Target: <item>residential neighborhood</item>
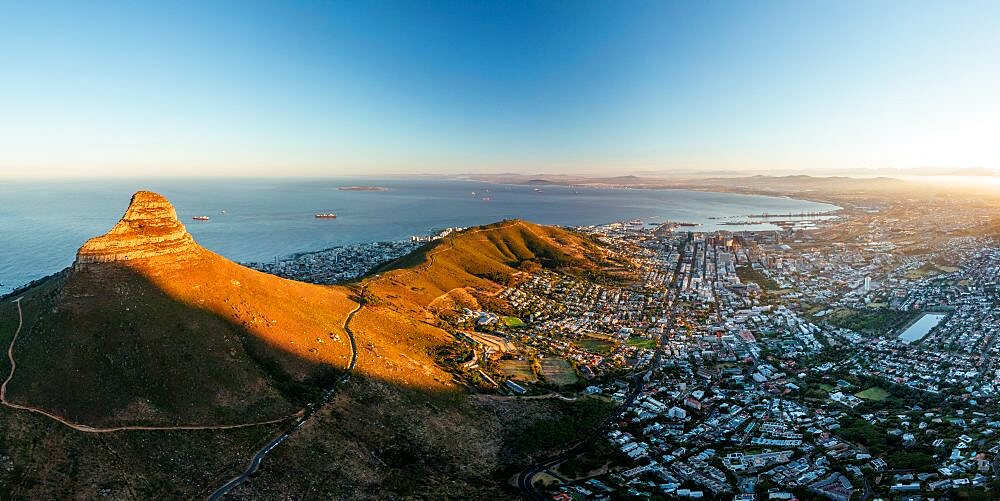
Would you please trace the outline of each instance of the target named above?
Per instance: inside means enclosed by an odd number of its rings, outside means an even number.
[[[837,216],[768,231],[694,232],[676,224],[633,221],[582,228],[629,263],[629,273],[597,278],[543,270],[527,275],[497,294],[497,310],[468,311],[454,322],[458,330],[479,331],[504,345],[468,335],[475,362],[464,366],[484,390],[522,396],[609,399],[627,407],[602,433],[604,445],[543,471],[533,479],[535,487],[556,499],[648,498],[653,497],[731,499],[896,499],[987,491],[995,485],[1000,429],[997,358],[999,246],[988,237],[949,236],[983,217],[966,211],[937,219],[942,227],[922,235],[923,218],[895,206],[844,209]],[[633,374],[644,374],[638,396],[627,403]]]

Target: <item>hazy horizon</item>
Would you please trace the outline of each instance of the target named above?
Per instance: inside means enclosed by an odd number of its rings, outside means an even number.
[[[934,167],[944,174],[970,169],[1000,170],[1000,150],[994,146],[1000,113],[1000,5],[987,2],[940,3],[896,1],[876,3],[727,2],[715,4],[631,2],[611,5],[597,2],[551,3],[265,3],[79,4],[58,2],[8,5],[0,26],[0,57],[6,74],[0,85],[5,118],[0,124],[0,178],[245,177],[367,177],[483,173],[664,176],[703,173],[886,173]]]
[[[199,174],[186,171],[152,171],[142,170],[125,173],[112,172],[59,174],[48,171],[21,171],[5,177],[0,171],[0,178],[15,182],[88,182],[133,181],[140,183],[161,180],[265,180],[270,179],[367,181],[417,179],[464,179],[473,180],[507,178],[515,182],[525,178],[537,178],[545,180],[562,181],[575,179],[594,180],[632,177],[651,180],[678,181],[717,178],[741,178],[753,176],[777,177],[806,176],[817,178],[888,178],[902,180],[933,182],[945,178],[968,184],[984,181],[989,185],[1000,183],[1000,170],[977,168],[931,168],[917,167],[910,169],[791,169],[768,169],[752,170],[730,169],[704,170],[660,169],[621,171],[557,171],[501,170],[438,172],[366,172],[327,170],[317,172],[301,173],[279,170],[251,173],[236,170]]]

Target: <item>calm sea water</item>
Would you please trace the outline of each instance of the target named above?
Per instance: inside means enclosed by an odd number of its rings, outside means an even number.
[[[3,182],[0,186],[0,288],[0,294],[71,265],[78,247],[88,238],[105,232],[119,220],[134,190],[151,189],[171,199],[182,221],[200,244],[231,259],[244,262],[269,260],[298,252],[316,250],[348,243],[403,239],[445,227],[478,225],[515,217],[546,224],[589,225],[639,218],[652,222],[665,220],[702,223],[705,230],[716,229],[714,217],[741,216],[765,212],[778,213],[834,210],[832,205],[782,198],[674,190],[599,189],[546,186],[538,193],[531,187],[448,180],[410,179],[328,179],[320,180],[200,180],[47,182],[35,181]],[[374,185],[388,187],[389,191],[367,192],[337,190],[346,185]],[[337,212],[337,220],[318,220],[312,216],[319,212]],[[192,221],[195,215],[210,215],[209,222]],[[761,224],[751,229],[766,229]],[[739,227],[722,226],[733,231]]]

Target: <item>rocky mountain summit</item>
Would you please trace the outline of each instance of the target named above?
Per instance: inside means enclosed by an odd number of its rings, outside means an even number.
[[[298,497],[348,499],[393,498],[509,498],[506,479],[533,449],[522,449],[522,430],[534,430],[537,423],[560,422],[571,403],[556,399],[524,402],[469,394],[467,385],[436,358],[443,353],[462,353],[465,344],[450,333],[448,319],[466,307],[492,307],[504,286],[527,278],[528,270],[595,272],[607,267],[607,251],[583,234],[515,219],[472,228],[438,239],[354,282],[328,286],[299,282],[252,270],[198,245],[180,222],[172,205],[158,194],[140,190],[113,229],[81,246],[73,269],[38,282],[14,302],[0,302],[0,339],[8,340],[6,400],[18,407],[0,407],[0,448],[14,460],[22,477],[5,477],[0,460],[0,499],[95,498],[113,488],[116,498],[201,498],[241,472],[263,445],[273,443],[258,477],[233,495],[249,499]],[[270,442],[287,430],[293,431],[284,442]],[[311,419],[297,421],[311,409]]]
[[[291,281],[245,268],[200,246],[182,225],[172,204],[158,193],[136,191],[121,219],[105,234],[89,240],[79,249],[73,269],[52,278],[25,295],[24,306],[33,326],[30,343],[20,342],[15,351],[18,371],[7,386],[7,397],[81,425],[100,428],[127,426],[211,426],[274,420],[297,412],[350,361],[353,352],[344,329],[346,316],[356,305],[347,290]]]
[[[103,235],[90,239],[79,249],[74,267],[79,270],[95,263],[138,261],[167,256],[173,261],[192,257],[200,248],[177,217],[175,209],[168,200],[159,194],[148,191],[139,191],[133,195],[129,207],[120,221],[109,231]]]

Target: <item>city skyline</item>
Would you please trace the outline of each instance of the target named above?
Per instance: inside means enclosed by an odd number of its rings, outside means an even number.
[[[506,172],[605,175],[715,171],[824,173],[865,169],[997,169],[1000,159],[991,134],[1000,127],[1000,36],[994,28],[1000,11],[995,4],[859,3],[730,2],[710,5],[635,2],[625,4],[575,3],[295,4],[56,4],[8,6],[0,27],[0,56],[8,76],[0,84],[5,119],[0,126],[0,178],[64,178],[142,176],[335,176]]]

